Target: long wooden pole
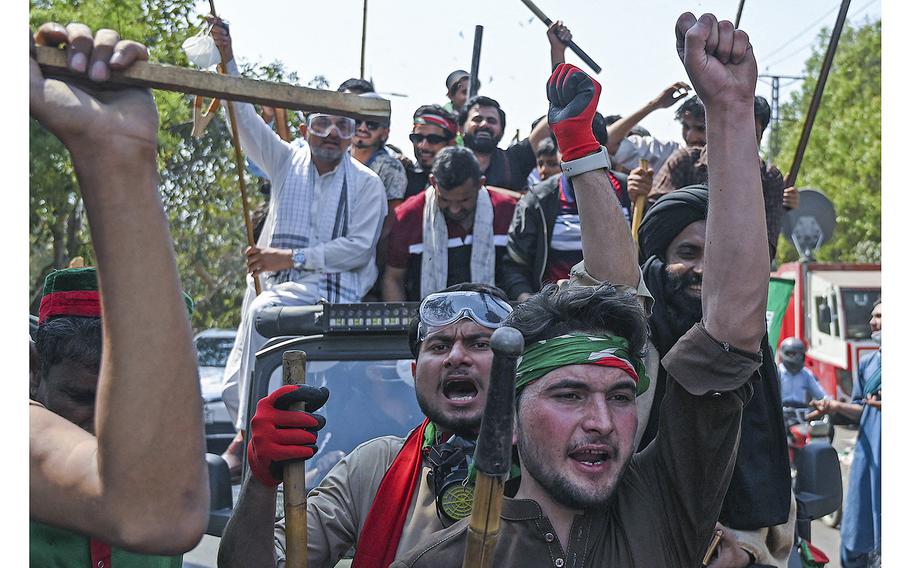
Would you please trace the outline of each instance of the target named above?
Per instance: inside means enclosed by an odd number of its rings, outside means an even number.
[[[473,44],[471,66],[468,88],[468,99],[477,95],[479,88],[479,67],[482,44],[483,30],[483,25],[475,25],[474,39]]]
[[[841,33],[846,20],[850,0],[842,0],[840,8],[820,72],[819,77],[801,134],[792,166],[789,171],[785,184],[786,188],[795,186],[797,178],[816,116],[819,109],[827,78],[831,68]]]
[[[740,0],[739,3],[737,13],[735,20],[735,28],[739,28],[745,0]]]
[[[252,247],[256,245],[253,231],[244,174],[245,170],[244,163],[234,111],[233,102],[228,100],[226,103],[229,119],[232,138],[232,143],[234,150],[235,166],[237,173],[241,197],[242,211],[248,246]],[[221,61],[218,66],[219,73],[227,76],[225,52],[223,48],[219,47]],[[253,276],[255,292],[257,296],[261,293],[261,287],[258,276]],[[209,0],[212,18],[217,18],[217,14],[215,9],[214,0]]]
[[[564,44],[571,50],[598,75],[603,69],[585,52],[573,41],[569,41]],[[548,26],[552,25],[552,20],[545,15],[533,2],[532,0],[521,0],[544,24]]]
[[[307,568],[308,563],[307,550],[307,521],[306,500],[307,494],[305,477],[306,461],[296,461],[285,465],[283,469],[283,494],[286,529],[287,568]],[[305,384],[307,355],[304,351],[290,350],[282,354],[283,380],[284,385],[296,385]],[[290,410],[305,410],[305,402],[291,404]]]
[[[390,104],[388,100],[366,98],[351,94],[236,76],[224,75],[172,65],[139,61],[132,64],[127,70],[110,72],[110,77],[105,83],[110,85],[148,88],[250,103],[286,109],[342,115],[367,120],[388,119],[390,115]],[[36,60],[45,76],[65,79],[76,82],[85,81],[85,75],[72,72],[67,66],[66,52],[55,47],[36,46]]]
[[[638,230],[642,221],[647,199],[646,195],[639,196],[635,199],[631,228],[633,239],[636,245],[638,244]],[[646,159],[640,159],[640,169],[647,169],[648,163]]]

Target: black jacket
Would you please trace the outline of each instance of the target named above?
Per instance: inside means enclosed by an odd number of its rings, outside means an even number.
[[[511,299],[516,300],[521,293],[534,293],[540,291],[547,264],[552,232],[559,209],[559,181],[562,176],[553,176],[535,185],[519,199],[508,234],[507,254],[501,258],[503,269],[502,287]],[[626,213],[627,221],[630,221],[631,204],[627,191],[627,175],[618,172],[610,171],[615,190],[617,186],[620,202]]]

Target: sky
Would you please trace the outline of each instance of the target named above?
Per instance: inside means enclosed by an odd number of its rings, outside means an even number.
[[[506,133],[500,145],[506,147],[518,128],[521,138],[528,135],[531,122],[547,112],[545,84],[550,68],[546,28],[520,0],[441,2],[409,0],[368,0],[365,74],[392,103],[392,125],[389,141],[411,155],[413,147],[407,139],[414,110],[422,104],[447,102],[445,78],[454,69],[470,70],[475,24],[484,26],[480,66],[481,94],[497,99],[507,114]],[[604,69],[596,78],[603,87],[599,108],[604,115],[632,113],[677,80],[687,80],[675,51],[674,21],[684,10],[711,14],[734,21],[739,0],[708,0],[697,2],[658,0],[636,2],[610,2],[537,0],[536,5],[553,20],[562,19],[572,32],[574,40]],[[217,13],[230,23],[236,59],[251,62],[283,61],[288,71],[297,71],[301,85],[317,75],[325,76],[333,89],[348,77],[359,77],[363,0],[341,0],[330,2],[216,0]],[[749,32],[761,74],[799,75],[822,27],[832,28],[840,4],[838,0],[745,0],[740,28]],[[680,126],[673,118],[673,109],[658,110],[640,122],[657,138],[680,140]],[[852,0],[847,20],[854,23],[881,18],[881,0]],[[789,93],[798,88],[800,81],[781,79],[781,104],[789,100]],[[771,99],[770,78],[760,78],[756,93]],[[570,50],[566,60],[592,73]],[[196,3],[200,13],[209,13],[208,0]]]

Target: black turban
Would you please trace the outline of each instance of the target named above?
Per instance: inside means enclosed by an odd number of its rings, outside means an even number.
[[[684,187],[663,196],[656,201],[647,211],[639,227],[638,237],[643,261],[655,255],[662,260],[666,260],[665,255],[666,249],[676,236],[691,223],[707,219],[708,197],[708,189],[706,185],[699,184]]]

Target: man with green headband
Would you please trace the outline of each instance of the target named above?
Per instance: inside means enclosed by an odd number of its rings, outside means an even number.
[[[550,285],[514,310],[506,323],[523,333],[526,349],[517,367],[515,437],[521,469],[521,485],[514,499],[503,501],[501,531],[492,564],[496,566],[557,566],[687,567],[700,565],[708,549],[735,461],[743,406],[753,390],[748,379],[759,365],[769,263],[766,248],[748,256],[739,252],[737,242],[766,243],[760,181],[754,163],[757,158],[756,140],[749,127],[757,69],[747,34],[707,13],[698,19],[686,12],[676,23],[677,48],[693,86],[705,102],[709,138],[718,152],[711,163],[712,205],[708,218],[703,316],[661,361],[671,378],[661,411],[660,430],[653,444],[636,455],[637,397],[648,389],[649,380],[641,361],[647,337],[646,312],[632,291],[642,283],[633,242],[603,169],[609,166],[589,129],[601,86],[575,66],[559,65],[548,82],[549,121],[563,151],[563,169],[574,181],[583,231],[584,271],[577,269],[567,286]],[[463,521],[411,550],[392,566],[454,566],[462,562],[467,524]]]

